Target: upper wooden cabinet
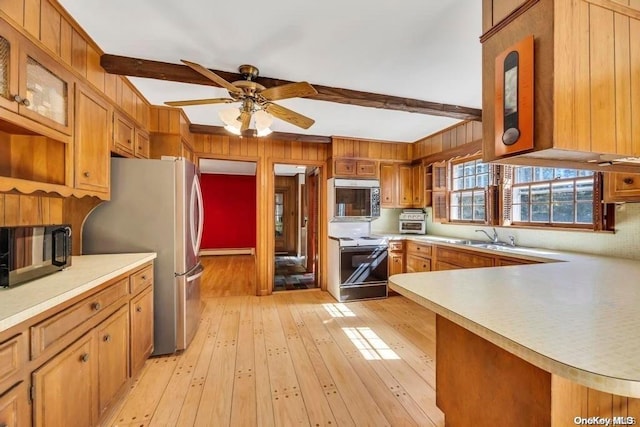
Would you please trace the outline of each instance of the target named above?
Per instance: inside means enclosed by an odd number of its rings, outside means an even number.
[[[135,125],[124,115],[114,110],[113,117],[113,125],[114,127],[112,145],[112,151],[125,156],[134,156],[134,151]]]
[[[416,165],[412,166],[412,207],[425,207],[425,168],[421,163]]]
[[[588,168],[605,171],[639,171],[638,164],[625,163],[624,158],[640,156],[640,107],[640,5],[637,1],[547,0],[532,1],[504,0],[483,0],[483,19],[484,33],[482,37],[483,65],[483,161],[497,160],[494,143],[495,138],[496,82],[496,56],[526,37],[534,35],[534,148],[530,152],[500,159],[500,163],[547,165]]]
[[[21,35],[7,23],[0,19],[0,71],[0,106],[19,115],[6,118],[20,126],[28,126],[29,122],[20,118],[26,118],[51,129],[66,135],[71,135],[73,127],[73,78],[67,70],[47,54]],[[5,115],[0,114],[0,119]]]
[[[135,157],[142,158],[149,158],[150,154],[150,143],[149,134],[145,131],[136,127],[135,131],[134,146],[134,153]]]
[[[377,161],[371,160],[362,160],[341,158],[333,160],[333,177],[366,178],[376,178],[378,175],[378,165]]]
[[[620,173],[610,173],[605,175],[604,186],[604,202],[640,202],[640,174]]]
[[[385,163],[380,163],[381,208],[413,207],[413,170],[411,164]]]
[[[74,135],[75,163],[75,187],[86,190],[101,193],[107,193],[102,198],[108,197],[110,185],[109,143],[111,132],[111,106],[105,99],[83,85],[77,85],[76,96],[76,113],[77,117]]]

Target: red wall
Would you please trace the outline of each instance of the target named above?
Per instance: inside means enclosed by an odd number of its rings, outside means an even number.
[[[255,248],[256,242],[256,176],[251,176],[208,174],[201,174],[201,181],[204,203],[204,228],[201,249],[236,248]]]

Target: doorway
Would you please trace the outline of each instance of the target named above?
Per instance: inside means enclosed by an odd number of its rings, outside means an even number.
[[[318,288],[318,269],[317,260],[318,246],[317,242],[318,224],[318,167],[292,164],[274,164],[274,227],[275,231],[274,246],[274,291],[280,291]]]

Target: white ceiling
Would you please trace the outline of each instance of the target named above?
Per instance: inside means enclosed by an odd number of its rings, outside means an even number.
[[[456,0],[350,1],[331,0],[315,1],[285,0],[229,2],[213,2],[209,0],[58,0],[106,53],[176,63],[185,58],[213,69],[236,72],[239,64],[249,63],[258,67],[263,76],[294,81],[306,81],[322,85],[477,108],[481,107],[481,1]],[[276,119],[272,127],[275,131],[411,142],[456,123],[455,119],[301,99],[277,101],[317,121],[309,130],[303,130]],[[132,77],[132,82],[151,103],[159,105],[166,101],[227,96],[226,91],[219,88]],[[186,107],[185,111],[193,124],[223,125],[216,113],[227,105]]]

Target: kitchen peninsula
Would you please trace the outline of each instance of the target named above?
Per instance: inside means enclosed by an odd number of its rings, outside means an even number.
[[[640,342],[638,338],[640,286],[636,283],[640,268],[637,261],[575,254],[557,253],[557,262],[528,265],[393,275],[390,279],[390,288],[436,313],[437,348],[436,371],[437,382],[436,403],[445,414],[447,425],[573,425],[575,417],[600,416],[638,416],[640,409]]]

